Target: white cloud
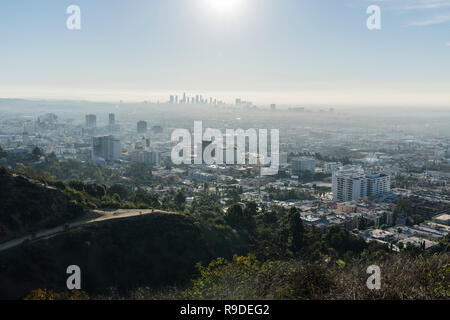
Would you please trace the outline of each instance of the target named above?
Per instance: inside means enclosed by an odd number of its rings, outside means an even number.
[[[447,45],[445,46],[450,47],[450,41],[445,44]]]
[[[384,9],[389,9],[397,11],[405,11],[428,12],[442,10],[450,7],[450,0],[365,0],[361,5],[361,0],[347,0],[349,4],[353,5],[354,7],[365,6],[376,3],[380,5]]]
[[[393,9],[402,10],[428,10],[437,9],[450,8],[450,0],[365,0],[368,2],[375,3],[373,2],[379,3],[386,7]],[[361,1],[359,0],[353,0],[353,3],[356,4],[356,1]]]
[[[438,24],[443,23],[450,21],[450,14],[446,15],[439,15],[426,20],[419,21],[413,22],[408,25],[412,26],[425,26]]]
[[[411,10],[418,10],[435,9],[450,8],[450,1],[448,0],[408,0],[404,1],[401,1],[405,3],[404,8],[404,9]]]

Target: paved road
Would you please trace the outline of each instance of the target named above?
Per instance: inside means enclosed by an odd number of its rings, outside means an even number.
[[[168,212],[159,210],[155,211],[144,209],[121,209],[117,210],[106,211],[98,210],[93,210],[93,217],[74,222],[68,224],[45,230],[37,232],[33,235],[29,235],[0,244],[0,252],[20,245],[26,241],[37,241],[41,240],[48,239],[58,234],[67,230],[67,225],[69,230],[70,229],[83,225],[96,222],[129,217],[137,216],[145,214],[160,213],[169,214],[173,214],[172,212]]]

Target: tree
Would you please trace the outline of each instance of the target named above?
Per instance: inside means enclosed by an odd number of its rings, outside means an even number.
[[[80,192],[84,191],[85,185],[82,181],[77,180],[73,180],[69,182],[69,186],[73,189]]]
[[[225,219],[229,225],[235,228],[242,228],[246,229],[250,231],[254,229],[255,223],[254,217],[250,215],[248,211],[243,210],[241,205],[239,203],[235,203],[229,207],[225,215]]]
[[[186,197],[182,191],[178,191],[175,196],[174,199],[175,204],[178,209],[179,210],[183,210],[186,201]]]
[[[48,154],[46,158],[46,161],[50,163],[57,163],[58,161],[57,157],[53,151],[52,153]]]
[[[126,176],[139,181],[144,181],[149,179],[152,175],[151,167],[143,163],[138,162],[134,162],[127,167],[125,171],[125,176]]]
[[[256,203],[257,202],[251,201],[246,203],[246,208],[244,210],[244,214],[248,215],[253,217],[256,216],[258,207]]]
[[[397,202],[394,209],[394,213],[405,213],[408,215],[413,214],[414,212],[414,210],[412,206],[412,202],[410,200],[406,199],[402,199]]]
[[[367,224],[365,218],[361,215],[358,219],[358,229],[363,230],[367,228]]]
[[[114,195],[113,193],[112,199],[117,202],[121,202],[121,198],[119,194],[115,193]]]
[[[140,188],[136,191],[135,196],[135,200],[137,204],[142,203],[153,208],[159,208],[160,206],[158,195],[154,194],[148,194],[144,189]]]
[[[123,185],[119,184],[113,184],[108,190],[108,195],[113,196],[116,194],[120,196],[120,199],[124,200],[128,200],[130,199],[132,195],[132,191],[127,187]]]
[[[106,190],[105,186],[97,184],[87,184],[85,188],[85,191],[90,195],[99,199],[100,199],[106,195]]]
[[[32,159],[35,161],[39,160],[43,155],[44,157],[44,154],[42,150],[40,148],[36,147],[35,147],[32,152]]]
[[[65,185],[62,181],[56,181],[54,184],[55,187],[61,190],[65,190],[66,186]]]
[[[7,157],[7,153],[0,145],[0,158],[5,158]]]
[[[16,169],[17,171],[30,177],[34,177],[36,176],[36,172],[35,171],[32,167],[26,166],[22,163],[16,163]]]
[[[293,253],[297,253],[301,250],[303,246],[304,234],[304,227],[299,210],[295,207],[291,207],[288,212],[280,221],[280,226],[279,230],[280,234],[280,240],[284,242],[281,245]]]
[[[238,203],[234,203],[228,208],[226,212],[225,219],[230,226],[235,227],[241,225],[243,216],[243,211],[241,205]]]

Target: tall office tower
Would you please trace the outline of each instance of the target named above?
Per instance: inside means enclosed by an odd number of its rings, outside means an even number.
[[[214,105],[218,104],[217,103],[217,101],[218,100],[214,99]]]
[[[270,109],[272,110],[270,111],[275,111],[276,109],[276,104],[271,104]]]
[[[240,105],[241,103],[241,99],[237,98],[235,103],[236,105]]]
[[[212,104],[213,99],[214,98],[210,97],[209,102],[209,104]]]
[[[115,125],[115,114],[111,113],[109,115],[109,124],[110,128],[113,128]]]
[[[308,157],[296,157],[298,158],[293,158],[291,161],[291,168],[292,174],[298,174],[302,172],[309,172],[313,174],[314,174],[315,170],[316,161],[314,158]]]
[[[174,95],[170,95],[170,99],[169,102],[170,104],[174,104],[175,100],[174,102]]]
[[[196,100],[195,101],[197,105],[199,102],[199,95],[196,95]]]
[[[178,95],[176,95],[175,98],[175,104],[178,104]]]
[[[147,122],[145,121],[139,121],[137,124],[137,133],[139,134],[143,134],[147,133]]]
[[[379,173],[373,173],[369,175],[365,174],[362,168],[353,166],[346,166],[341,169],[334,172],[332,182],[333,199],[336,201],[341,202],[351,201],[368,196],[379,196],[390,191],[390,176]]]
[[[186,103],[186,93],[183,94],[183,98],[182,102],[183,104]]]
[[[96,137],[93,138],[93,152],[92,154],[94,161],[99,161],[103,160],[108,161],[116,161],[120,159],[121,151],[121,144],[119,139],[115,138],[111,135],[110,136]]]
[[[91,115],[86,115],[86,127],[89,128],[96,128],[96,115],[90,114]]]

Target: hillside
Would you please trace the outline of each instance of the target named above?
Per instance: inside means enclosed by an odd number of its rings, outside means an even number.
[[[76,202],[71,200],[67,195],[56,187],[49,185],[46,181],[32,178],[11,171],[1,167],[0,172],[0,242],[32,233],[36,231],[61,225],[70,220],[83,216],[86,210]]]
[[[9,299],[22,298],[33,289],[42,288],[64,291],[67,277],[66,267],[73,264],[80,266],[82,273],[82,289],[90,294],[105,293],[111,286],[125,292],[130,289],[145,286],[156,288],[175,285],[186,285],[196,273],[196,262],[206,263],[217,257],[231,258],[234,253],[243,253],[243,244],[231,228],[218,228],[188,216],[172,214],[156,214],[99,222],[81,227],[47,240],[27,244],[5,252],[0,253],[0,299]]]
[[[53,233],[0,252],[0,299],[42,298],[70,298],[73,293],[77,298],[106,299],[369,299],[448,299],[450,283],[449,237],[443,239],[438,247],[428,251],[410,246],[397,253],[381,243],[366,243],[361,237],[337,225],[322,230],[303,224],[299,211],[295,208],[285,209],[278,206],[258,213],[255,203],[248,202],[244,209],[237,203],[230,206],[226,212],[215,211],[206,194],[189,210],[174,213],[155,210],[153,205],[160,206],[161,202],[140,190],[135,192],[120,185],[107,186],[73,181],[64,183],[0,169],[0,225],[3,239],[13,238],[64,224],[85,214],[87,207],[133,208],[139,215],[108,213],[114,220],[84,220],[82,225],[62,229],[61,233]],[[385,286],[381,291],[374,293],[366,289],[367,266],[375,264],[382,267]],[[82,290],[70,293],[66,290],[67,270],[68,265],[77,265],[81,268]],[[171,193],[172,197],[176,200],[178,193]]]

